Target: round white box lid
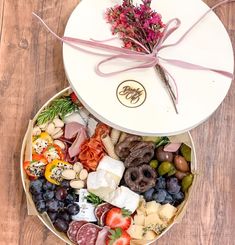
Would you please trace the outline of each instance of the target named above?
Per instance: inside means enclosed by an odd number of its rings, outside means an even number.
[[[104,58],[76,50],[64,43],[63,48],[64,65],[67,77],[76,94],[89,111],[94,114],[97,118],[111,126],[130,133],[145,135],[175,135],[192,129],[207,119],[220,105],[227,93],[231,83],[231,79],[211,71],[189,70],[166,64],[167,69],[174,77],[177,83],[179,94],[178,108],[179,114],[175,112],[172,102],[162,81],[154,68],[137,69],[108,77],[100,77],[95,71],[95,66]],[[234,65],[233,51],[230,39],[223,25],[215,14],[211,11],[179,45],[159,51],[162,57],[186,61],[204,66],[227,71],[232,73]],[[86,39],[104,40],[112,37],[110,24],[105,22],[104,13],[106,9],[122,2],[117,0],[104,0],[100,1],[88,0],[82,0],[71,14],[66,27],[64,36]],[[161,13],[164,24],[171,19],[176,17],[180,19],[182,23],[181,27],[168,38],[166,44],[175,42],[200,16],[208,10],[208,6],[200,0],[158,0],[152,2],[152,8]],[[106,71],[121,69],[126,62],[120,62],[106,65]],[[121,47],[122,42],[114,39],[110,44]],[[130,88],[135,89],[135,97],[130,96]]]

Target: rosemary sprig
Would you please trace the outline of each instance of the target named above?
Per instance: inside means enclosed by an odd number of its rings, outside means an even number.
[[[96,206],[104,202],[103,201],[103,200],[94,194],[93,193],[89,193],[86,198],[88,202],[89,202],[95,205]]]
[[[55,100],[52,102],[50,106],[49,106],[40,113],[37,119],[37,124],[40,125],[52,120],[57,116],[60,116],[63,121],[65,115],[72,112],[77,108],[76,104],[74,104],[69,96],[67,96]]]

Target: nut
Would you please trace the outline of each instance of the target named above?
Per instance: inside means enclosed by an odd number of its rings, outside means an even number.
[[[84,188],[85,184],[85,182],[81,180],[71,180],[70,182],[70,186],[75,189],[80,189]]]
[[[33,136],[36,136],[41,134],[41,130],[39,126],[35,126],[32,131]]]
[[[62,129],[60,128],[55,128],[55,129],[52,135],[51,135],[53,139],[57,139],[61,137],[63,134],[64,133]]]
[[[80,162],[76,162],[75,164],[74,162],[73,169],[76,173],[80,173],[83,168],[83,166]]]
[[[54,143],[54,144],[58,145],[63,151],[65,148],[65,144],[61,141],[59,140],[55,140]]]
[[[40,125],[38,125],[41,130],[45,131],[48,125],[48,122],[45,123]]]
[[[80,172],[79,176],[80,180],[86,180],[88,176],[88,171],[86,169],[82,169]]]
[[[67,180],[71,180],[75,179],[76,175],[76,172],[75,171],[70,169],[67,169],[62,172],[62,177]]]
[[[56,128],[60,128],[64,127],[64,123],[61,119],[57,118],[56,117],[53,121],[54,124]]]
[[[49,134],[52,135],[55,129],[55,127],[54,123],[49,123],[45,131]]]

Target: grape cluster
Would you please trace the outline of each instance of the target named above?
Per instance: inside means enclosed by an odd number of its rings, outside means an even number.
[[[47,181],[43,178],[31,181],[29,189],[32,195],[33,200],[37,209],[39,213],[47,212],[47,213],[50,218],[56,229],[62,232],[66,232],[71,221],[71,216],[79,213],[80,209],[79,205],[76,203],[78,200],[78,195],[75,195],[72,188],[70,186],[68,181],[64,180],[59,187]]]
[[[184,194],[181,190],[181,187],[179,181],[176,177],[171,177],[167,178],[162,176],[157,178],[156,186],[152,188],[145,192],[144,195],[146,201],[153,201],[153,200],[161,204],[166,204],[168,203],[172,205],[177,206],[184,200]]]

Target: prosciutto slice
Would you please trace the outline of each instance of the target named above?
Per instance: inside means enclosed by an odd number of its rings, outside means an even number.
[[[77,122],[71,122],[67,124],[66,123],[65,129],[64,138],[68,140],[74,139],[76,140],[72,140],[72,144],[71,145],[68,149],[69,158],[71,159],[78,155],[79,154],[81,150],[80,147],[82,144],[87,138],[86,128],[81,124]]]
[[[96,241],[95,245],[102,245],[106,244],[106,240],[109,234],[109,227],[105,227],[100,231],[99,231]]]
[[[82,130],[80,129],[85,129],[85,127],[81,124],[77,122],[71,122],[67,124],[66,123],[65,128],[64,137],[67,139],[71,139],[75,137],[76,137],[76,135]]]
[[[81,146],[84,141],[85,143],[85,141],[87,138],[86,130],[83,128],[82,127],[79,133],[78,133],[76,138],[72,145],[71,146],[68,150],[69,156],[72,158],[80,153],[81,149]]]

